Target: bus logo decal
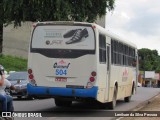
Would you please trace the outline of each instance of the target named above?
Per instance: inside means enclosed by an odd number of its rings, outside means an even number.
[[[123,77],[128,77],[128,72],[126,68],[125,69],[123,73]]]
[[[123,82],[127,81],[128,77],[129,74],[127,69],[125,68],[124,72],[123,70],[122,80]]]
[[[66,65],[60,65],[56,63],[58,62],[54,63],[53,68],[64,68],[68,69],[70,65],[70,63],[69,63]]]
[[[58,61],[60,62],[55,62],[53,66],[53,67],[55,70],[55,74],[58,75],[67,75],[67,69],[69,68],[70,64],[71,63],[67,63],[63,60]]]
[[[63,41],[64,40],[53,40],[49,41],[51,40],[46,40],[46,45],[55,45],[53,44],[57,45],[61,45]]]
[[[63,60],[59,61],[59,64],[65,64],[67,63]]]
[[[50,41],[48,39],[46,42],[46,45],[49,45],[50,43]]]

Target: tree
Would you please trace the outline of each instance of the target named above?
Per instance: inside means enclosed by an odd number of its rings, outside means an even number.
[[[2,21],[0,21],[0,41],[1,39],[0,46],[0,54],[2,51],[2,43],[3,39],[2,35],[3,31],[3,24],[7,25],[11,23],[12,22],[14,22],[15,27],[17,26],[21,26],[21,22],[30,21],[34,22],[39,21],[82,21],[93,22],[96,20],[97,16],[101,17],[106,14],[106,7],[108,11],[113,10],[114,6],[114,1],[116,0],[4,0],[0,2],[1,15]]]
[[[3,35],[3,21],[4,23],[3,18],[3,1],[0,1],[0,53],[2,53],[2,49]]]
[[[153,71],[160,72],[160,56],[158,54],[157,50],[152,50],[145,48],[141,48],[143,49],[139,49],[138,52],[140,60],[140,62],[139,67],[140,65],[139,69],[143,71]]]

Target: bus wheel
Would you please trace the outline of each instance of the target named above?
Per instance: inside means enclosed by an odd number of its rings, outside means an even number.
[[[125,97],[124,100],[126,102],[130,102],[131,98],[131,96],[127,96],[129,97]]]
[[[56,106],[62,107],[65,106],[63,107],[67,107],[71,106],[72,102],[73,101],[66,101],[59,99],[55,99],[55,102]]]
[[[23,97],[21,96],[17,96],[18,99],[21,99]]]
[[[135,91],[134,84],[133,82],[132,88],[131,95],[124,98],[125,103],[126,102],[130,102],[132,94],[134,94]]]
[[[117,106],[116,105],[117,100],[116,102],[117,96],[117,89],[115,85],[114,90],[114,92],[112,101],[108,103],[108,107],[109,109],[113,109]]]

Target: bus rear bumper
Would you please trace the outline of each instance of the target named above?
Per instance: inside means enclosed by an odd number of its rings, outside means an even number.
[[[94,98],[96,99],[97,97],[98,87],[96,86],[93,87],[88,89],[84,89],[68,88],[52,87],[48,87],[36,86],[32,86],[32,85],[28,83],[27,86],[27,91],[29,95],[38,96],[55,96],[74,97],[90,98]]]

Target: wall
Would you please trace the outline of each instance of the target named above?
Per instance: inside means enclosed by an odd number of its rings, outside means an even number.
[[[97,17],[96,24],[97,24],[105,28],[105,19],[106,21],[105,16],[100,17],[102,18]]]
[[[3,54],[8,55],[18,56],[20,57],[27,58],[28,54],[29,43],[30,39],[31,29],[32,23],[30,22],[25,22],[27,23],[23,23],[21,27],[14,28],[13,24],[6,27],[4,27],[3,38]]]

